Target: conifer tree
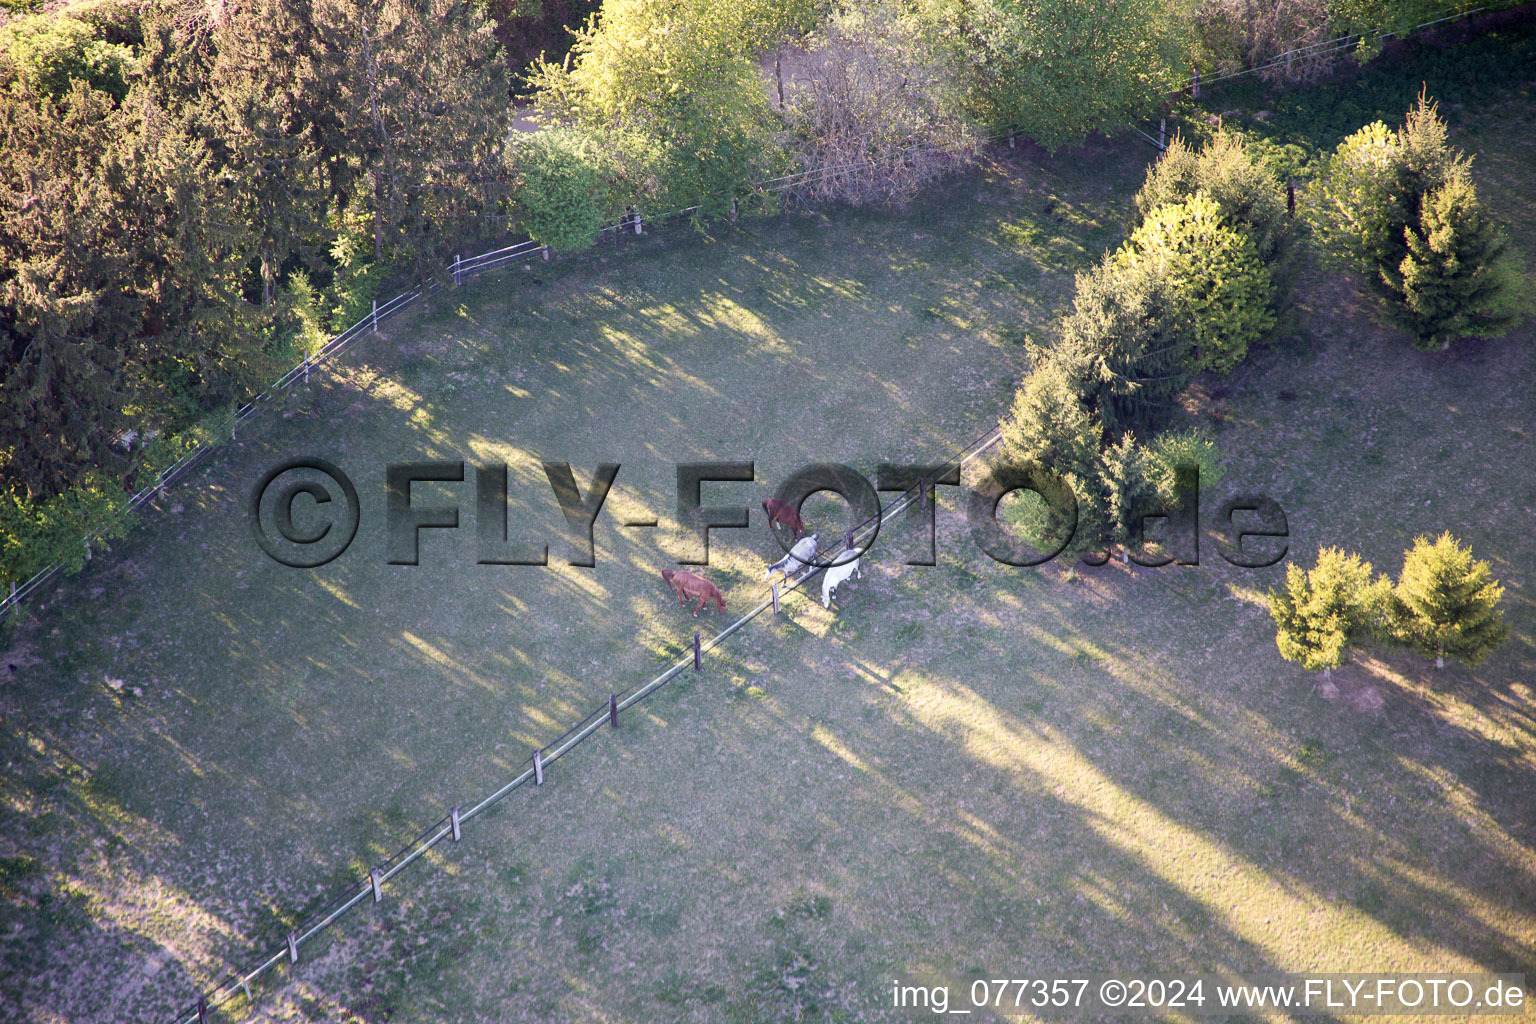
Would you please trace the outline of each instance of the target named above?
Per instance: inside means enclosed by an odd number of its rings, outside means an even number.
[[[348,177],[334,63],[312,21],[311,5],[303,0],[248,0],[228,5],[211,39],[213,53],[204,112],[210,134],[217,140],[240,220],[252,227],[264,303],[274,302],[277,279],[290,258],[297,255],[313,266],[330,244],[329,208],[345,194]],[[331,169],[330,190],[321,177],[321,168]]]
[[[1137,212],[1131,227],[1136,228],[1158,207],[1203,193],[1215,202],[1225,223],[1247,235],[1261,261],[1273,271],[1290,259],[1294,233],[1282,183],[1271,168],[1255,155],[1240,135],[1222,128],[1207,144],[1197,150],[1177,134],[1159,159],[1147,169],[1145,182],[1134,198]]]
[[[1099,476],[1110,540],[1121,545],[1123,561],[1129,562],[1131,547],[1146,516],[1153,514],[1160,497],[1154,478],[1149,452],[1137,442],[1134,434],[1128,432],[1117,442],[1106,447],[1101,455]]]
[[[1248,346],[1274,327],[1272,276],[1258,257],[1251,240],[1224,222],[1219,206],[1202,192],[1186,200],[1157,207],[1132,234],[1115,258],[1126,266],[1146,265],[1167,276],[1192,329],[1186,363],[1191,370],[1227,373],[1245,358]]]
[[[1100,454],[1104,432],[1096,416],[1083,407],[1063,366],[1048,357],[1027,376],[1015,396],[1010,412],[1001,424],[1003,453],[1012,463],[1037,466],[1058,477],[1070,488],[1076,500],[1076,529],[1064,551],[1073,561],[1104,545],[1111,536]],[[1059,510],[1048,506],[1043,524],[1045,535],[1059,539],[1069,525]]]
[[[1194,331],[1186,306],[1175,292],[1170,278],[1160,264],[1144,261],[1128,265],[1108,255],[1095,268],[1077,276],[1073,311],[1062,320],[1060,340],[1050,355],[1069,376],[1087,410],[1098,414],[1105,433],[1112,438],[1133,430],[1149,433],[1174,410],[1177,398],[1189,381],[1187,362]]]
[[[1470,549],[1447,532],[1432,541],[1421,535],[1405,555],[1404,566],[1396,587],[1400,637],[1424,655],[1436,658],[1436,668],[1443,668],[1447,654],[1473,666],[1481,662],[1508,638],[1509,630],[1499,606],[1504,589],[1492,575],[1489,562],[1473,560]]]
[[[1379,288],[1381,271],[1398,269],[1407,253],[1406,230],[1419,224],[1425,197],[1468,168],[1469,160],[1447,143],[1448,130],[1435,105],[1422,91],[1415,107],[1406,114],[1404,126],[1394,131],[1379,121],[1364,127],[1339,144],[1309,191],[1304,210],[1322,251],[1336,262],[1364,272]]]
[[[1269,611],[1276,625],[1276,645],[1284,659],[1297,662],[1308,672],[1322,671],[1325,677],[1345,661],[1350,642],[1379,628],[1384,600],[1391,584],[1383,577],[1373,583],[1371,566],[1356,556],[1331,547],[1320,548],[1314,568],[1304,569],[1294,562],[1287,565],[1285,587],[1268,591]]]
[[[238,290],[239,256],[249,250],[227,202],[207,147],[161,109],[147,90],[135,89],[116,107],[108,96],[79,83],[60,100],[13,94],[0,107],[0,131],[11,143],[0,172],[0,315],[6,347],[0,354],[0,483],[34,498],[61,493],[94,467],[121,478],[131,465],[115,438],[124,426],[175,428],[227,401],[268,372],[259,339],[251,329]]]
[[[367,184],[375,225],[376,255],[394,254],[419,278],[440,275],[441,248],[455,238],[484,232],[477,219],[495,209],[500,171],[499,153],[509,124],[506,73],[491,26],[480,5],[463,0],[320,0],[315,7],[321,30],[346,43],[338,93],[348,121],[349,150]]]
[[[1448,347],[1452,338],[1468,336],[1494,336],[1506,333],[1517,321],[1522,272],[1501,230],[1482,210],[1473,185],[1464,168],[1457,168],[1448,182],[1426,195],[1420,222],[1405,229],[1407,253],[1397,268],[1382,270],[1383,282],[1399,299],[1388,310],[1392,320],[1414,336],[1416,344],[1423,348]]]

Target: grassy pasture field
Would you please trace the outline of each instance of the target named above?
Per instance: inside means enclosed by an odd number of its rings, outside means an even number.
[[[1352,281],[1310,270],[1296,286],[1300,332],[1191,392],[1186,417],[1214,428],[1226,461],[1225,492],[1261,490],[1288,510],[1293,558],[1341,544],[1394,573],[1413,535],[1453,529],[1505,580],[1513,640],[1484,666],[1438,671],[1398,651],[1370,651],[1336,674],[1337,701],[1277,655],[1260,596],[1284,571],[1227,567],[1207,538],[1199,567],[1014,570],[991,562],[969,542],[955,491],[943,495],[936,568],[903,566],[913,540],[891,529],[830,611],[797,598],[554,766],[544,787],[518,792],[342,922],[226,1016],[265,1021],[886,1021],[891,978],[919,970],[989,973],[1536,970],[1536,606],[1535,332],[1424,354],[1374,324]],[[293,922],[452,804],[475,801],[613,690],[651,677],[702,623],[671,603],[656,574],[684,550],[672,528],[676,461],[755,459],[758,483],[707,486],[705,503],[752,506],[752,530],[715,532],[709,570],[735,611],[756,594],[772,546],[755,506],[786,473],[810,461],[938,461],[995,421],[1025,366],[1023,335],[1046,336],[1080,269],[1117,241],[1150,150],[1119,141],[1050,156],[1009,150],[900,211],[826,211],[744,223],[700,238],[679,229],[470,284],[358,345],[339,375],[258,419],[133,534],[7,629],[1,673],[0,1018],[33,1021],[167,1020],[203,983],[276,947]],[[598,566],[518,568],[475,565],[472,483],[417,488],[417,503],[457,503],[462,527],[424,533],[419,567],[384,564],[384,464],[428,458],[509,463],[515,520],[553,538],[557,517],[538,459],[624,465],[596,533]],[[258,553],[245,518],[246,491],[269,465],[302,453],[323,456],[352,474],[362,498],[362,526],[352,550],[319,571],[285,569]],[[1530,86],[1457,119],[1458,142],[1478,152],[1478,184],[1534,260]],[[614,526],[645,513],[663,519],[656,531]]]

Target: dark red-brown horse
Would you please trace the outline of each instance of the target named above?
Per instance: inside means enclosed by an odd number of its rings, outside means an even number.
[[[795,540],[799,540],[804,534],[804,525],[796,509],[791,503],[773,497],[762,502],[762,508],[767,516],[770,528],[775,521],[782,523],[792,531]]]
[[[715,584],[691,572],[666,569],[660,572],[664,580],[678,596],[679,604],[685,604],[688,599],[699,599],[694,611],[695,617],[706,603],[711,600],[715,602],[719,611],[723,613],[726,609],[722,593]]]

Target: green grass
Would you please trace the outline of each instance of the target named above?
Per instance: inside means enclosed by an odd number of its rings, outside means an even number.
[[[1533,332],[1426,355],[1372,324],[1349,281],[1309,274],[1297,288],[1310,343],[1263,350],[1229,379],[1193,388],[1186,418],[1214,429],[1227,472],[1220,491],[1262,490],[1287,508],[1297,556],[1339,543],[1393,572],[1414,534],[1453,529],[1506,581],[1514,640],[1483,667],[1438,672],[1399,652],[1371,651],[1335,675],[1341,699],[1327,702],[1277,652],[1258,597],[1284,570],[1245,572],[1221,564],[1208,537],[1202,566],[1159,570],[1009,570],[976,552],[952,493],[939,512],[938,568],[903,566],[916,544],[893,527],[831,610],[796,599],[575,752],[397,881],[256,990],[255,1020],[876,1021],[892,976],[920,970],[1022,974],[1179,971],[1526,969],[1536,954],[1536,858],[1529,829],[1536,637],[1532,412]],[[0,669],[1,853],[0,1018],[160,1019],[226,966],[270,951],[305,912],[453,804],[474,801],[613,690],[650,678],[702,623],[670,603],[656,574],[681,548],[671,529],[676,461],[755,458],[757,485],[707,485],[704,501],[753,506],[799,464],[940,458],[994,420],[1024,367],[1020,333],[1047,335],[1079,269],[1116,241],[1148,152],[1120,142],[1046,158],[1025,152],[933,191],[907,211],[829,211],[754,222],[703,239],[673,231],[473,284],[358,345],[343,376],[255,424],[125,541],[16,626]],[[624,465],[597,536],[598,568],[523,568],[475,565],[472,485],[417,488],[420,502],[458,501],[463,528],[426,534],[418,568],[384,564],[383,464],[424,458],[509,461],[517,521],[553,536],[557,519],[538,459]],[[350,552],[321,570],[288,570],[260,556],[244,519],[245,490],[276,460],[313,452],[347,469],[362,493],[362,531]],[[1535,207],[1524,158],[1531,105],[1516,95],[1460,131],[1482,149],[1479,182],[1517,224]],[[710,569],[736,610],[756,593],[771,545],[756,517],[751,533],[717,532]],[[643,512],[663,518],[653,532],[614,526]],[[106,676],[142,687],[142,698],[107,688]]]

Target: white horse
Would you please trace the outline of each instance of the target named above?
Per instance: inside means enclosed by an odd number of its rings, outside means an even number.
[[[862,576],[860,565],[861,553],[856,549],[840,554],[834,564],[826,569],[823,575],[822,597],[824,608],[829,608],[833,591],[851,576]],[[847,559],[852,554],[851,560]]]
[[[769,566],[764,578],[769,580],[776,571],[783,571],[786,577],[791,576],[800,571],[816,552],[818,541],[818,534],[811,534],[796,542],[785,557]]]

